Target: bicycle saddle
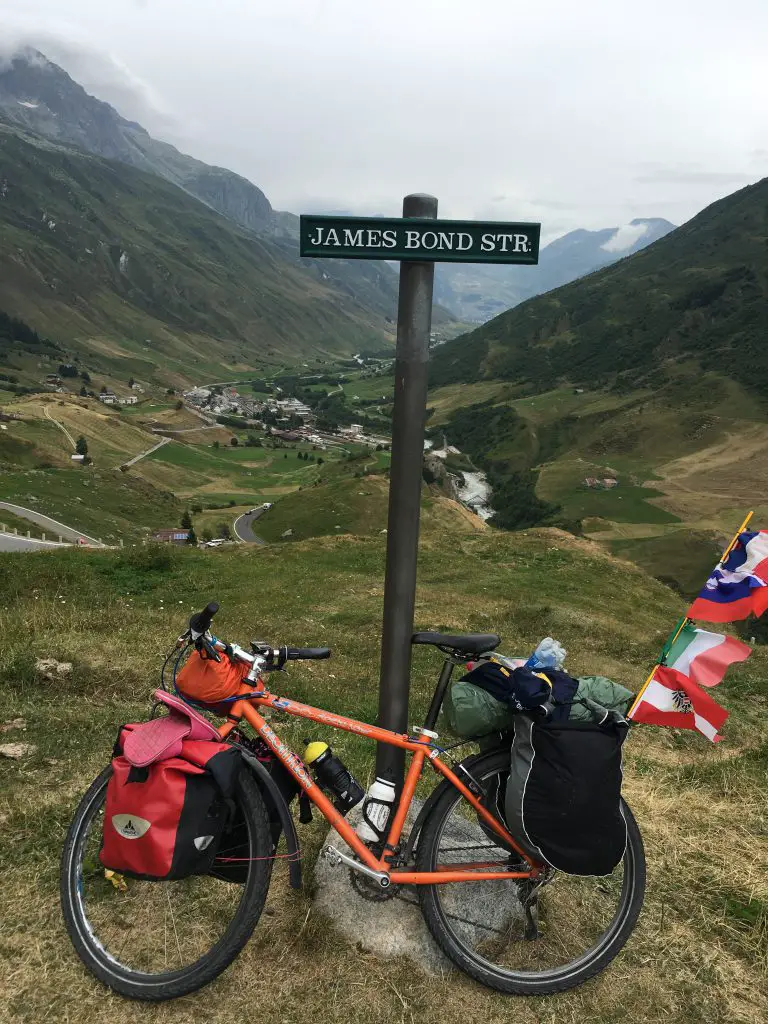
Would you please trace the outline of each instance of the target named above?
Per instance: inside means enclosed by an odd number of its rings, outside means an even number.
[[[427,631],[413,633],[411,640],[411,644],[418,644],[433,645],[441,649],[447,649],[466,654],[477,655],[490,650],[494,650],[501,642],[500,636],[496,634],[476,634],[454,635],[444,634],[436,632]]]

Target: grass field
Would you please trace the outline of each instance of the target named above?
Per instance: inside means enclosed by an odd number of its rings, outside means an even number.
[[[108,758],[118,724],[146,716],[162,659],[192,611],[213,598],[221,602],[217,633],[240,642],[253,635],[296,644],[329,644],[335,651],[331,662],[292,668],[279,682],[281,692],[369,720],[375,718],[384,559],[383,538],[326,538],[284,546],[209,554],[181,549],[0,555],[0,721],[23,717],[27,731],[5,734],[37,748],[22,761],[0,760],[1,873],[0,971],[6,1020],[21,1024],[64,1019],[69,1024],[184,1024],[246,1020],[311,1024],[432,1019],[571,1024],[760,1024],[765,1004],[767,852],[762,840],[766,813],[766,649],[756,650],[750,663],[731,672],[716,696],[732,710],[721,745],[668,729],[637,728],[626,745],[625,791],[644,833],[649,864],[648,898],[638,928],[620,958],[593,982],[561,996],[514,1000],[491,993],[459,974],[424,976],[408,959],[383,960],[347,944],[312,904],[312,864],[325,832],[321,821],[303,828],[305,888],[297,894],[287,889],[285,868],[276,868],[266,916],[234,966],[205,992],[162,1006],[133,1005],[109,994],[82,969],[61,926],[57,889],[58,855],[74,803]],[[416,611],[418,628],[499,630],[505,653],[526,653],[546,633],[558,637],[569,651],[568,665],[574,673],[604,673],[633,687],[639,685],[682,605],[672,592],[631,565],[556,530],[507,535],[492,530],[458,532],[443,521],[423,534]],[[434,651],[414,652],[412,719],[423,716],[440,662]],[[364,785],[371,780],[373,750],[352,734],[333,734],[334,747]],[[38,677],[33,666],[38,656],[72,661],[72,675],[53,685]],[[281,736],[299,748],[307,727],[272,719]]]

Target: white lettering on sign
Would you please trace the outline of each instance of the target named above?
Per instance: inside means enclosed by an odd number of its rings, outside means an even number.
[[[531,251],[531,248],[528,236],[524,234],[488,233],[484,233],[481,237],[481,243],[480,247],[482,252],[492,252],[496,251],[505,252],[509,251],[526,253]]]
[[[433,258],[439,260],[440,256],[429,257],[429,253],[469,253],[474,250],[484,254],[507,254],[507,259],[502,258],[499,262],[516,261],[510,257],[514,254],[529,254],[534,252],[535,242],[528,233],[503,231],[507,225],[499,225],[497,230],[476,231],[440,230],[439,221],[434,228],[424,227],[352,227],[315,225],[307,237],[309,245],[325,249],[356,250],[422,250],[426,259]]]

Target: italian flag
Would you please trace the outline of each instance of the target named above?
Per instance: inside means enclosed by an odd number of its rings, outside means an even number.
[[[728,667],[732,664],[746,660],[751,653],[751,648],[746,644],[732,637],[698,629],[687,623],[668,648],[664,649],[661,659],[666,667],[684,675],[700,686],[712,687],[721,682]]]
[[[698,731],[714,742],[720,739],[718,732],[728,717],[728,713],[688,676],[670,667],[657,666],[649,683],[640,693],[628,716],[635,721],[650,724]]]

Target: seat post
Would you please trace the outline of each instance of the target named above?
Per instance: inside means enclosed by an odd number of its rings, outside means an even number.
[[[433,697],[425,719],[424,728],[433,731],[450,682],[454,666],[454,662],[451,656],[446,656]]]

